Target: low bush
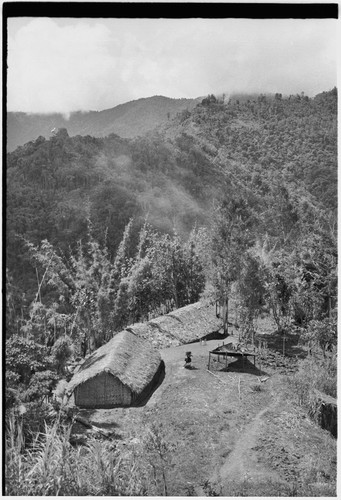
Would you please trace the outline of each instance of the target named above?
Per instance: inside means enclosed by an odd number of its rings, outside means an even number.
[[[62,426],[57,422],[51,427],[46,426],[45,433],[36,434],[35,442],[23,452],[22,429],[22,423],[13,419],[8,422],[6,437],[5,494],[11,496],[57,496],[61,495],[74,496],[96,496],[100,495],[113,496],[138,496],[146,494],[145,478],[136,462],[134,454],[127,450],[126,454],[118,453],[114,442],[92,439],[88,440],[87,446],[75,448],[69,442],[71,428]]]
[[[300,363],[298,371],[288,380],[298,403],[306,408],[310,417],[317,422],[321,424],[321,401],[317,391],[336,398],[337,392],[337,363],[336,354],[329,358],[319,359],[312,356],[307,358]],[[333,434],[336,430],[331,430]]]
[[[5,495],[11,496],[167,496],[167,484],[166,471],[168,447],[157,428],[147,429],[140,438],[129,439],[122,448],[115,440],[87,437],[85,445],[77,446],[70,444],[71,425],[66,425],[61,411],[52,425],[45,424],[45,431],[33,433],[28,447],[24,434],[24,420],[13,413],[7,418],[6,433],[5,478]]]
[[[262,392],[264,389],[262,385],[260,384],[254,384],[250,386],[250,388],[252,392]]]
[[[301,405],[310,397],[308,395],[312,389],[316,389],[321,392],[336,398],[337,392],[337,359],[335,354],[329,358],[323,359],[319,359],[313,356],[307,358],[300,362],[298,372],[291,378],[292,385]]]

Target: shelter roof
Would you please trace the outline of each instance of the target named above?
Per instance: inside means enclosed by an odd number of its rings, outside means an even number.
[[[208,351],[212,354],[222,355],[233,356],[238,356],[236,357],[243,356],[256,356],[258,355],[254,352],[249,352],[243,349],[234,349],[232,348],[228,345],[222,345],[224,346],[220,346],[210,351]]]
[[[161,361],[160,353],[147,341],[130,332],[125,330],[116,334],[109,342],[98,349],[84,362],[68,384],[67,391],[69,394],[79,385],[93,378],[99,374],[105,372],[109,373],[118,378],[121,382],[129,387],[133,392],[140,392],[151,381],[157,370]]]
[[[198,340],[206,335],[219,330],[222,326],[222,320],[215,315],[215,305],[202,302],[198,302],[178,309],[144,323],[137,323],[129,326],[127,330],[131,331],[144,338],[153,339],[156,345],[160,348],[177,345]]]

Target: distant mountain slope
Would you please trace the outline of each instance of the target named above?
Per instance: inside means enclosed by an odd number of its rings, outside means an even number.
[[[272,187],[282,182],[287,187],[294,197],[313,196],[315,203],[332,210],[336,210],[337,204],[337,88],[309,98],[303,94],[292,95],[284,98],[281,94],[269,95],[261,94],[255,97],[234,94],[231,99],[223,101],[212,96],[205,99],[189,113],[185,111],[159,128],[157,133],[163,135],[165,141],[171,141],[183,150],[196,148],[200,150],[212,164],[221,169],[238,190],[246,186],[255,192],[262,186],[267,185],[263,195],[267,192],[268,184]]]
[[[52,128],[66,127],[70,136],[79,135],[90,135],[94,137],[104,137],[113,133],[125,138],[130,138],[142,135],[167,121],[183,110],[192,110],[202,99],[176,99],[160,96],[147,97],[119,105],[113,108],[101,111],[78,112],[72,113],[68,120],[61,114],[30,114],[18,112],[9,112],[7,118],[7,139],[8,151],[12,151],[17,147],[35,139],[39,136],[50,138]]]
[[[92,222],[94,235],[102,244],[106,243],[113,259],[127,223],[133,217],[136,235],[146,219],[160,233],[172,233],[173,229],[185,239],[193,227],[210,226],[215,215],[213,208],[224,202],[231,213],[250,213],[250,237],[266,241],[268,248],[294,247],[302,234],[315,238],[318,231],[326,229],[334,237],[336,228],[337,200],[337,88],[310,98],[299,95],[286,98],[261,96],[248,102],[223,102],[211,96],[189,111],[185,109],[161,125],[152,133],[132,139],[110,134],[104,138],[78,135],[71,138],[72,132],[62,129],[48,139],[39,137],[7,155],[7,207],[7,266],[17,282],[18,289],[36,291],[36,273],[29,263],[24,238],[37,245],[45,238],[65,253],[76,246],[79,240],[86,240],[88,218]],[[130,111],[121,107],[115,112],[133,113],[134,107]],[[98,123],[104,130],[105,115]],[[50,129],[60,124],[49,122]]]

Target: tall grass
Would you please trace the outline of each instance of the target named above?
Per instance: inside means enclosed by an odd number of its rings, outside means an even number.
[[[306,408],[309,414],[314,420],[318,421],[320,412],[321,402],[315,390],[336,398],[337,394],[337,358],[335,354],[329,358],[321,359],[311,356],[302,361],[297,372],[290,379],[290,385],[296,398],[298,403]]]
[[[313,356],[307,358],[300,362],[299,368],[295,375],[292,378],[292,383],[299,398],[299,402],[303,404],[306,399],[308,394],[312,388],[336,398],[337,394],[337,359],[335,354],[332,357],[324,359],[320,359]]]
[[[72,496],[139,496],[147,494],[148,484],[148,473],[138,455],[128,448],[125,453],[119,452],[114,442],[90,439],[87,445],[76,448],[69,444],[70,428],[61,425],[58,421],[51,427],[46,426],[45,432],[36,435],[31,447],[23,452],[22,431],[22,424],[13,418],[8,421],[6,436],[5,493],[10,496],[57,496],[61,495]]]

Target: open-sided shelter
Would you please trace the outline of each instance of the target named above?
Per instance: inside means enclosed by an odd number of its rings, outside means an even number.
[[[84,362],[68,384],[67,392],[69,396],[74,392],[75,404],[82,408],[108,408],[138,405],[148,395],[157,384],[163,368],[160,354],[150,343],[125,330],[113,336],[109,342],[98,349]]]
[[[215,355],[218,356],[218,362],[221,356],[225,359],[226,367],[227,369],[227,358],[229,357],[238,358],[236,359],[242,358],[243,368],[244,366],[244,360],[249,357],[253,357],[254,365],[256,369],[256,356],[257,356],[255,352],[248,352],[244,349],[237,349],[231,342],[226,345],[218,346],[218,347],[210,351],[209,350],[209,354],[208,369],[210,369],[211,355]]]

